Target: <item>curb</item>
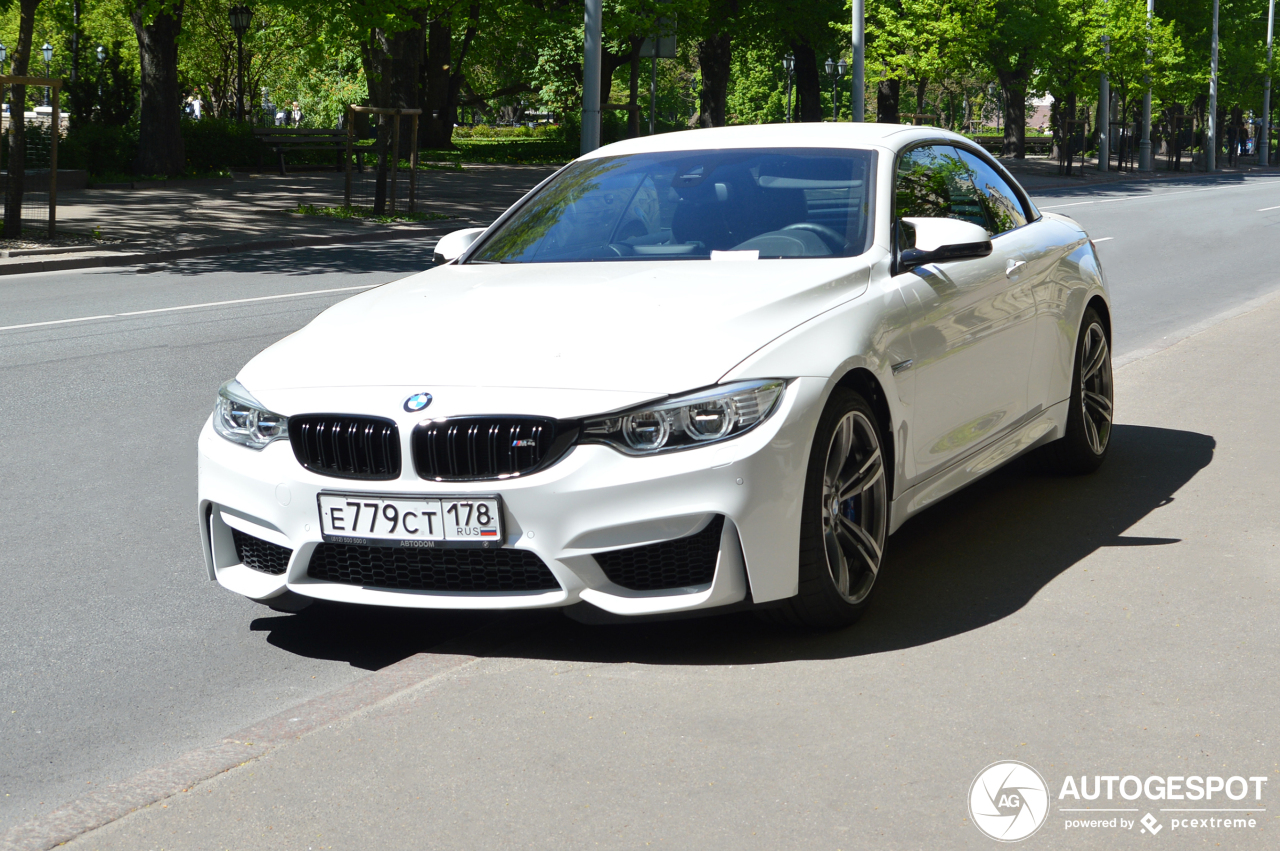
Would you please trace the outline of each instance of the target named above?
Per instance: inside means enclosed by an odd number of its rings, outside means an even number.
[[[0,837],[0,851],[45,851],[167,798],[253,760],[321,728],[328,727],[466,667],[539,626],[542,618],[502,618],[425,652],[418,653],[355,682],[232,733],[214,744],[191,751],[169,762],[147,769],[124,781],[61,806],[51,812],[11,828]]]
[[[0,265],[0,276],[105,267],[126,266],[259,251],[406,239],[416,236],[437,237],[468,223],[460,218],[449,228],[418,227],[372,233],[335,235],[319,237],[296,237],[241,243],[213,245],[149,252],[127,253],[89,257],[48,260],[36,260]]]

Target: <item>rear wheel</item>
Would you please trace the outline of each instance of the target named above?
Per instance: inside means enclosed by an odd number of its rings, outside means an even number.
[[[1065,436],[1043,448],[1043,461],[1054,471],[1069,474],[1087,474],[1096,471],[1105,459],[1110,443],[1114,413],[1114,388],[1110,348],[1105,328],[1099,315],[1092,307],[1085,312],[1076,349]]]
[[[810,457],[804,495],[801,524],[798,594],[771,611],[770,618],[821,630],[849,626],[862,615],[878,575],[885,545],[888,514],[888,492],[880,428],[873,410],[860,393],[837,388],[820,420]]]

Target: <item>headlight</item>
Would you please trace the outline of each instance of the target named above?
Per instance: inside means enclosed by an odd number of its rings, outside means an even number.
[[[736,437],[750,430],[769,417],[776,408],[785,387],[785,381],[773,379],[741,382],[708,389],[623,414],[586,420],[583,425],[581,443],[605,443],[627,454],[641,455],[692,448]]]
[[[267,410],[237,381],[231,379],[220,388],[213,417],[213,425],[216,432],[226,439],[259,451],[274,440],[288,437],[287,417]]]

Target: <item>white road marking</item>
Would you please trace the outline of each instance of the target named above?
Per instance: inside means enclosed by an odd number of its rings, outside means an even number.
[[[1258,209],[1257,212],[1263,212],[1275,210],[1280,209],[1280,205],[1270,207]]]
[[[1115,237],[1104,237],[1102,238],[1096,238],[1092,239],[1092,242],[1096,243],[1113,240]]]
[[[1044,206],[1040,206],[1039,209],[1050,209],[1070,207],[1096,203],[1093,201],[1082,201],[1084,202],[1079,202],[1067,204]]]
[[[104,319],[129,317],[249,303],[369,289],[381,285],[375,284],[256,297],[128,312],[107,314],[5,326],[0,326],[0,331],[5,331],[84,322]]]

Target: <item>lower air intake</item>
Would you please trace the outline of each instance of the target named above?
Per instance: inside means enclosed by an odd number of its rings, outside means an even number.
[[[292,550],[263,540],[235,529],[231,529],[238,557],[243,565],[257,571],[272,575],[281,575],[285,573],[290,558],[292,554]]]
[[[639,591],[671,589],[708,585],[712,581],[717,563],[724,520],[724,516],[718,515],[705,529],[687,537],[631,548],[594,554],[595,559],[611,582],[624,588]]]
[[[399,590],[473,592],[514,592],[559,590],[561,586],[544,562],[534,552],[518,549],[408,548],[322,543],[315,548],[308,569],[308,575],[317,580],[368,587]]]

